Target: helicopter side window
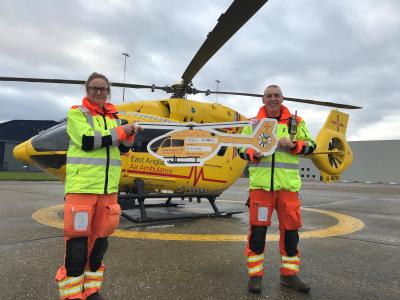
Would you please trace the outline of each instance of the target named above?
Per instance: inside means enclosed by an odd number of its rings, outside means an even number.
[[[184,140],[182,139],[175,139],[173,140],[172,141],[172,147],[179,147],[184,146]]]

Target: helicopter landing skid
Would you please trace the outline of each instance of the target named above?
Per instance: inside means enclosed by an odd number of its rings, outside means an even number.
[[[138,194],[128,193],[126,194],[120,194],[118,198],[119,203],[123,211],[122,211],[121,215],[130,221],[136,223],[145,223],[166,221],[184,220],[206,218],[215,218],[230,217],[235,214],[242,213],[242,211],[222,212],[219,210],[215,203],[216,199],[219,195],[214,194],[174,193],[148,193]],[[186,198],[188,198],[190,202],[195,198],[199,204],[203,198],[208,200],[214,211],[214,213],[200,213],[186,214],[164,217],[151,217],[147,215],[146,207],[175,207],[183,205],[185,203],[175,203],[171,202],[173,198],[178,198],[182,201]],[[168,198],[164,203],[154,204],[144,204],[145,200],[150,198],[157,199]],[[124,210],[132,210],[139,207],[141,213],[140,217],[133,217],[125,212]],[[138,204],[135,203],[137,199]]]
[[[172,165],[175,164],[189,164],[187,163],[194,164],[200,164],[200,161],[198,161],[198,156],[179,157],[175,156],[166,156],[165,159],[169,159],[167,162]]]

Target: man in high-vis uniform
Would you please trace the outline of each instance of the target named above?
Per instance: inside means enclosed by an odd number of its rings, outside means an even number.
[[[70,138],[70,144],[67,154],[65,192],[64,224],[65,257],[64,264],[58,270],[56,276],[60,299],[80,299],[99,300],[104,299],[99,293],[103,281],[104,267],[102,260],[108,246],[107,237],[112,234],[119,222],[120,208],[117,199],[118,186],[121,172],[121,153],[128,152],[133,140],[134,134],[139,128],[133,124],[121,125],[117,115],[117,109],[110,103],[106,102],[110,95],[110,86],[106,76],[94,72],[86,82],[86,95],[83,99],[81,106],[73,106],[68,112],[68,118],[67,131]]]
[[[301,181],[299,173],[299,154],[306,155],[311,154],[316,147],[304,121],[299,116],[291,114],[286,106],[282,105],[283,97],[280,87],[276,85],[270,85],[265,89],[263,99],[264,104],[260,109],[253,123],[257,123],[264,118],[274,118],[279,122],[276,133],[278,140],[277,151],[272,155],[264,157],[258,152],[251,148],[243,148],[239,151],[242,158],[250,161],[249,166],[249,178],[250,186],[249,203],[250,229],[246,249],[247,263],[249,279],[248,288],[251,293],[261,293],[261,280],[264,273],[264,252],[267,227],[271,225],[271,219],[273,211],[277,211],[280,232],[279,247],[281,256],[280,281],[282,285],[288,286],[298,291],[307,293],[311,288],[301,281],[297,276],[300,264],[300,253],[297,247],[299,240],[298,230],[302,224],[300,210],[301,203],[298,195],[301,185]],[[253,127],[248,126],[243,129],[243,134],[252,134]]]

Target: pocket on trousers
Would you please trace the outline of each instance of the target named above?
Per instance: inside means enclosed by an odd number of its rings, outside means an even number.
[[[253,226],[270,226],[271,224],[269,207],[257,201],[251,201],[250,199],[250,225]]]
[[[286,210],[287,208],[287,213],[288,217],[286,227],[285,225],[285,229],[291,230],[295,230],[300,228],[302,225],[302,221],[300,209],[301,205],[300,203],[292,203],[294,204],[287,205]]]
[[[88,205],[82,205],[66,204],[64,210],[64,235],[71,238],[78,237],[82,237],[90,235],[91,231],[91,226],[93,215],[93,211],[92,206]]]
[[[112,234],[118,226],[120,218],[121,209],[119,204],[114,204],[106,206],[102,213],[103,213],[101,220],[101,224],[99,227],[98,237],[106,237]]]

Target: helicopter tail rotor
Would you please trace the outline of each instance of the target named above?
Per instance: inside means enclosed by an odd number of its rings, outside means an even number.
[[[321,172],[322,181],[326,182],[337,181],[340,179],[340,175],[350,166],[353,160],[353,155],[350,147],[345,137],[349,116],[349,115],[336,110],[332,110],[329,115],[324,125],[320,131],[316,139],[317,148],[313,155],[312,160],[315,165]]]

